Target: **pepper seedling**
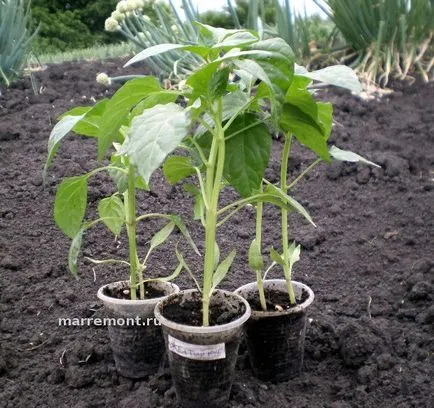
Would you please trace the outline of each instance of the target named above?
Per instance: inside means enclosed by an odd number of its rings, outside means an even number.
[[[269,181],[264,180],[265,191],[274,191],[287,196],[294,187],[321,162],[329,162],[333,160],[351,162],[358,162],[378,167],[378,165],[353,152],[340,149],[335,146],[329,147],[327,143],[332,130],[333,116],[333,106],[329,103],[315,101],[313,89],[309,89],[312,80],[345,88],[355,92],[361,92],[361,86],[355,73],[349,68],[345,66],[334,66],[313,72],[309,72],[302,67],[296,66],[296,71],[292,83],[285,96],[285,101],[279,124],[284,136],[284,143],[281,160],[279,189]],[[281,224],[282,254],[272,247],[270,253],[272,263],[264,273],[264,263],[262,255],[262,244],[263,204],[259,203],[257,207],[256,216],[256,235],[250,247],[249,254],[249,264],[256,273],[260,302],[263,311],[267,310],[264,288],[264,281],[268,272],[277,264],[282,267],[291,305],[296,305],[297,301],[292,284],[292,272],[293,266],[300,258],[301,247],[294,242],[289,243],[288,218],[289,212],[287,208],[281,208]],[[288,164],[294,137],[309,150],[319,156],[288,185]],[[304,216],[306,220],[316,227],[310,215],[305,211],[298,211]]]
[[[179,264],[173,274],[164,278],[147,277],[145,273],[150,254],[168,239],[176,226],[195,251],[199,253],[182,219],[178,215],[155,213],[137,215],[137,189],[148,190],[150,177],[166,157],[188,133],[187,114],[182,108],[174,103],[178,96],[177,92],[164,90],[155,77],[141,77],[127,82],[109,99],[103,99],[93,106],[84,106],[76,107],[62,115],[60,119],[51,132],[48,143],[48,155],[44,170],[44,179],[62,140],[72,131],[79,135],[96,138],[98,149],[98,157],[101,161],[106,155],[111,145],[115,148],[110,151],[110,164],[95,169],[83,175],[65,178],[57,189],[54,208],[54,218],[58,226],[72,241],[69,252],[68,262],[70,271],[76,276],[78,272],[78,259],[83,241],[83,235],[89,229],[99,223],[103,223],[115,236],[119,236],[125,226],[128,238],[129,261],[113,259],[101,260],[87,259],[97,264],[118,263],[128,265],[130,272],[130,291],[131,299],[145,299],[145,282],[154,280],[167,281],[174,279],[183,269],[189,270],[177,248],[175,249]],[[91,221],[86,220],[88,185],[89,178],[101,172],[108,172],[112,178],[116,187],[116,192],[110,196],[101,199],[98,205],[98,218]],[[138,257],[137,234],[138,223],[151,218],[161,218],[167,221],[166,225],[151,238],[146,255],[142,260]]]
[[[186,75],[182,94],[186,102],[190,132],[180,145],[188,152],[186,156],[169,156],[162,167],[170,183],[176,183],[190,176],[197,176],[197,185],[185,184],[185,189],[195,196],[194,214],[196,219],[201,221],[205,229],[204,278],[201,286],[203,325],[209,326],[209,304],[213,291],[226,275],[236,255],[232,250],[221,263],[219,246],[216,240],[217,230],[235,214],[247,205],[267,202],[279,206],[282,210],[298,212],[311,221],[310,216],[301,204],[287,194],[281,187],[271,185],[262,190],[264,173],[269,161],[273,131],[288,131],[288,122],[302,130],[303,143],[320,151],[330,161],[326,140],[317,126],[331,127],[331,112],[329,108],[324,108],[319,119],[303,113],[305,98],[294,98],[288,102],[287,96],[292,88],[297,86],[293,54],[287,43],[279,38],[262,40],[257,32],[246,30],[228,30],[197,23],[200,34],[198,44],[161,44],[145,49],[129,61],[129,65],[166,52],[175,50],[193,53],[201,58],[201,65]],[[222,189],[228,185],[234,187],[242,198],[221,207],[219,198]],[[250,250],[251,255],[261,262],[261,251]],[[318,130],[311,136],[312,129]]]

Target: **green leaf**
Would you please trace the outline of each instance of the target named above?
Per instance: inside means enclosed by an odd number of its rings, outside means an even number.
[[[291,202],[299,204],[294,199],[290,198],[289,203],[287,198],[281,196],[275,192],[265,193],[256,194],[243,200],[243,205],[251,204],[255,204],[259,202],[267,203],[275,205],[280,208],[285,209],[289,211],[294,211],[294,207],[291,204]],[[219,210],[219,215],[223,214],[227,211],[232,208],[233,210],[233,206],[229,206],[223,211]]]
[[[76,124],[72,130],[76,133],[80,135],[88,136],[93,137],[97,137],[99,133],[99,128],[101,124],[101,120],[106,108],[109,101],[108,99],[103,99],[93,106],[91,110],[89,110],[81,120]]]
[[[260,122],[256,116],[251,114],[245,114],[236,118],[227,131],[228,139],[226,142],[226,152],[224,172],[225,176],[231,185],[244,197],[251,195],[254,191],[258,190],[268,164],[272,143],[272,138],[267,126]]]
[[[295,246],[297,245],[293,241],[289,247],[288,246],[288,251],[289,269],[287,274],[285,274],[285,278],[288,282],[292,280],[292,271],[294,264],[300,260],[300,253],[301,249],[300,245]]]
[[[279,103],[283,103],[285,95],[292,81],[294,73],[294,55],[288,44],[282,38],[271,38],[266,40],[260,41],[252,45],[249,49],[262,53],[267,53],[271,55],[267,58],[266,55],[258,54],[255,58],[256,62],[261,66],[268,76],[272,84],[272,89],[276,99]]]
[[[165,105],[158,105],[150,109],[145,110],[141,115],[134,118],[132,124],[128,138],[122,147],[120,153],[128,155],[131,163],[137,167],[139,173],[148,184],[152,174],[162,163],[169,153],[176,149],[182,140],[187,136],[188,132],[189,121],[187,116],[182,107],[172,103]]]
[[[235,64],[265,82],[272,91],[272,104],[276,98],[280,103],[283,103],[284,97],[292,81],[294,70],[293,60],[294,56],[292,50],[285,41],[279,38],[273,38],[257,42],[249,47],[249,52],[257,53],[254,62],[250,60],[241,65],[236,60]],[[260,69],[256,68],[259,64]]]
[[[57,118],[61,121],[69,116],[83,116],[82,119],[71,129],[77,134],[93,137],[97,137],[100,123],[102,115],[106,108],[107,104],[109,100],[106,98],[99,101],[93,106],[78,106],[63,114]]]
[[[353,162],[359,162],[377,167],[382,168],[379,165],[371,161],[370,161],[355,153],[350,151],[340,149],[333,145],[330,149],[330,155],[331,155],[333,159],[340,161]]]
[[[128,173],[119,170],[113,169],[109,169],[108,172],[112,178],[116,185],[118,193],[123,193],[127,190],[128,186]],[[128,164],[128,158],[115,153],[111,157],[111,165],[112,165],[121,169],[127,169],[127,165],[124,163],[127,162]],[[136,188],[144,190],[149,192],[149,187],[142,177],[136,173],[135,184]]]
[[[145,280],[146,281],[154,281],[165,282],[169,282],[177,278],[181,272],[184,267],[184,264],[180,262],[174,272],[170,275],[166,277],[161,277],[153,279]]]
[[[72,239],[79,233],[85,214],[87,206],[87,191],[88,175],[81,176],[66,178],[59,187],[56,194],[54,210],[54,218],[58,226],[66,235]]]
[[[272,260],[278,264],[282,266],[284,265],[284,261],[282,256],[272,247],[271,246],[270,255]]]
[[[211,48],[228,49],[235,47],[240,47],[249,45],[258,41],[260,37],[255,33],[249,31],[243,30],[245,31],[241,30],[234,33],[225,36],[223,40],[218,42]]]
[[[117,196],[114,195],[112,196],[101,200],[98,207],[99,216],[105,224],[115,236],[119,236],[121,232],[123,225],[125,221],[125,210],[124,205],[121,199]]]
[[[201,192],[197,187],[192,184],[184,184],[183,186],[184,190],[191,194],[195,197],[195,202],[193,212],[194,210],[194,220],[199,220],[204,221],[205,212],[205,208],[203,198]]]
[[[199,27],[200,33],[206,38],[211,39],[214,44],[223,42],[225,38],[236,33],[242,32],[246,30],[226,29],[218,27],[215,27],[195,21],[194,24]]]
[[[162,90],[158,81],[155,77],[141,77],[143,78],[134,79],[127,82],[116,92],[107,104],[105,111],[101,119],[101,125],[98,134],[98,159],[102,160],[107,150],[118,137],[120,127],[130,111],[133,107],[152,93],[157,93]]]
[[[212,99],[218,98],[222,96],[226,93],[226,89],[228,85],[228,77],[231,70],[227,67],[217,71],[213,76],[210,82],[210,95]]]
[[[116,185],[117,189],[119,193],[123,193],[127,190],[128,186],[128,174],[124,172],[113,169],[109,169],[108,172],[112,178]],[[123,157],[116,154],[112,154],[111,159],[111,165],[115,166],[119,168],[126,169],[123,159]]]
[[[76,236],[73,239],[69,250],[68,259],[68,266],[70,271],[73,275],[77,277],[78,273],[78,258],[81,251],[84,229],[80,229]]]
[[[81,116],[85,114],[91,110],[92,108],[92,106],[77,106],[62,114],[57,117],[57,119],[59,122],[67,116]]]
[[[218,63],[212,63],[206,65],[192,74],[188,77],[186,82],[192,89],[191,95],[189,96],[191,100],[195,100],[199,98],[204,99],[205,102],[209,102],[208,99],[211,93],[211,89],[210,84],[213,78],[217,71],[218,67]]]
[[[145,109],[149,109],[153,107],[158,104],[162,104],[175,103],[179,95],[178,93],[170,90],[162,90],[157,92],[152,92],[141,101],[133,108],[131,112],[131,116],[134,117],[141,114]]]
[[[273,86],[272,82],[265,71],[260,64],[252,60],[245,59],[243,60],[235,60],[234,63],[238,68],[244,71],[267,84],[271,89]]]
[[[72,116],[68,115],[63,117],[54,127],[50,134],[48,142],[48,154],[46,162],[44,166],[43,175],[44,180],[48,169],[51,165],[55,155],[63,138],[68,135],[68,134],[80,120],[84,118],[85,113],[78,116]],[[90,110],[91,108],[87,109]]]
[[[164,175],[171,184],[175,184],[184,179],[194,174],[195,172],[194,166],[192,164],[190,158],[182,156],[169,156],[164,163],[163,168]]]
[[[362,91],[362,87],[360,82],[355,73],[350,67],[343,65],[337,65],[326,67],[326,68],[311,72],[308,72],[303,66],[296,65],[296,71],[297,75],[303,76],[323,83],[340,87],[348,89],[356,93],[360,93]]]
[[[169,44],[158,44],[147,48],[140,52],[128,61],[124,66],[125,67],[130,65],[144,60],[151,57],[164,53],[171,51],[178,50],[183,50],[193,52],[201,56],[206,57],[209,52],[209,48],[205,46],[190,45],[176,44]]]
[[[197,280],[194,276],[191,270],[185,261],[183,257],[183,256],[178,249],[178,246],[175,247],[175,252],[179,262],[187,272],[190,276],[194,282],[199,292],[202,293],[202,290],[200,285]]]
[[[223,121],[225,122],[230,119],[234,116],[240,113],[240,108],[246,105],[249,99],[246,93],[241,91],[237,91],[235,92],[230,92],[223,96]],[[207,131],[206,127],[201,124],[196,128],[195,134],[195,138],[198,138],[199,143],[206,153],[208,152],[211,146],[212,138],[211,134]],[[209,126],[213,127],[214,125],[213,119],[209,115],[204,115],[203,119]],[[202,139],[201,136],[206,133],[208,133],[207,136]]]
[[[258,271],[262,271],[264,266],[264,264],[263,257],[261,253],[261,249],[256,239],[254,239],[250,245],[248,255],[249,265],[253,270]]]
[[[292,132],[299,141],[301,143],[316,153],[322,158],[327,161],[330,161],[330,157],[327,144],[327,140],[325,136],[323,128],[312,118],[298,107],[285,102],[279,124],[282,130],[286,132]]]
[[[150,252],[160,245],[164,243],[168,238],[172,232],[175,226],[175,222],[171,221],[167,224],[159,231],[153,236],[151,240],[149,252]]]
[[[290,65],[294,65],[293,61],[295,57],[294,53],[291,48],[286,41],[279,37],[276,37],[262,40],[252,45],[249,49],[259,50],[264,51],[271,52],[275,54],[275,58],[285,59],[293,64]],[[287,68],[293,72],[293,68],[289,67]]]
[[[220,284],[227,274],[231,266],[236,255],[236,251],[232,250],[230,254],[223,261],[217,268],[213,276],[212,284],[212,288],[211,292],[213,292],[216,287]]]
[[[296,245],[295,241],[294,243],[293,241],[290,246],[288,248],[288,258],[290,262],[290,265],[292,265],[299,261],[300,259],[300,255],[301,249],[300,245]]]
[[[333,121],[333,106],[329,103],[317,103],[310,91],[306,88],[312,80],[296,75],[295,75],[292,83],[285,97],[285,102],[292,106],[288,108],[297,112],[301,111],[305,121],[311,120],[311,126],[313,126],[322,134],[323,138],[327,141],[331,133]],[[310,118],[306,118],[307,115]]]
[[[318,114],[318,118],[319,122],[321,125],[323,130],[323,134],[327,141],[329,139],[333,126],[333,105],[330,103],[325,103],[317,102]]]
[[[223,121],[227,121],[237,114],[240,114],[240,108],[246,105],[249,100],[248,95],[244,92],[238,90],[238,91],[231,92],[227,94],[223,97]]]
[[[295,106],[306,114],[310,116],[310,118],[316,122],[318,122],[318,109],[317,104],[312,94],[307,90],[307,86],[310,82],[310,80],[299,76],[295,76],[286,94],[285,98],[285,102]]]
[[[270,59],[273,57],[273,53],[269,51],[259,50],[251,49],[253,50],[248,50],[240,51],[238,48],[234,48],[225,54],[214,61],[214,63],[219,63],[224,62],[230,60],[240,59],[241,58],[255,56],[255,61],[261,57],[264,59],[266,58]]]
[[[197,254],[200,256],[200,253],[189,232],[185,224],[179,215],[168,215],[168,218],[172,220],[180,231],[186,240]]]
[[[266,193],[274,195],[290,206],[294,211],[299,213],[311,224],[316,227],[316,226],[307,210],[296,200],[290,196],[284,193],[281,189],[270,183],[267,186],[265,190]]]
[[[219,246],[217,242],[214,242],[214,269],[216,269],[220,261],[220,251]]]

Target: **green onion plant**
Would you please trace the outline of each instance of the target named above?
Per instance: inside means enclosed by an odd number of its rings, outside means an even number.
[[[141,50],[159,44],[176,42],[182,44],[192,44],[198,42],[198,29],[192,23],[200,18],[191,0],[182,0],[182,6],[185,17],[184,21],[171,0],[167,3],[163,1],[121,0],[105,23],[105,30],[111,32],[119,32],[127,39],[136,45]],[[166,77],[172,73],[178,76],[190,71],[201,62],[195,55],[182,53],[175,50],[163,55],[156,55],[148,61],[154,72]],[[144,13],[144,9],[152,7],[157,18],[153,19]]]
[[[289,0],[269,0],[266,2],[255,0],[249,0],[247,3],[248,8],[245,28],[253,29],[261,32],[263,38],[276,37],[283,38],[292,48],[298,60],[306,64],[318,50],[317,46],[322,49],[327,49],[333,41],[333,28],[331,24],[323,20],[317,16],[308,16],[306,12],[302,13],[296,12],[293,8],[293,3]],[[238,3],[231,0],[227,0],[227,6],[232,16],[235,27],[241,27],[238,12]]]
[[[31,50],[32,43],[37,33],[37,29],[33,32],[29,29],[31,21],[30,1],[24,0],[0,0],[0,86],[3,82],[4,86],[9,86],[11,82],[21,74]]]
[[[342,34],[349,49],[341,59],[342,62],[350,63],[368,82],[375,81],[383,85],[387,84],[391,76],[403,79],[413,72],[418,71],[424,80],[428,81],[433,68],[434,4],[432,0],[327,0],[321,1],[315,0],[318,6],[324,10]]]

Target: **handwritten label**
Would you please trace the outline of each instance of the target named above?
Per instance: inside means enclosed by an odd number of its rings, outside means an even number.
[[[187,343],[168,335],[168,340],[169,350],[179,355],[189,359],[196,360],[206,361],[222,359],[226,357],[225,348],[225,344],[221,343],[210,345],[199,345]]]

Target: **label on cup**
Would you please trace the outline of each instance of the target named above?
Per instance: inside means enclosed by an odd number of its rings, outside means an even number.
[[[168,335],[168,347],[170,351],[186,358],[194,360],[208,361],[222,359],[226,357],[225,348],[225,344],[221,343],[209,345],[198,345],[185,342]]]

